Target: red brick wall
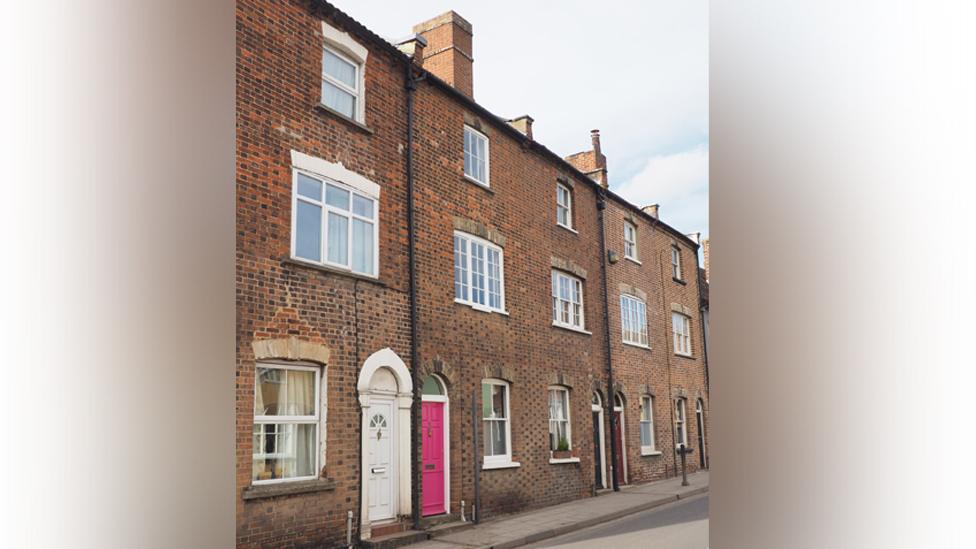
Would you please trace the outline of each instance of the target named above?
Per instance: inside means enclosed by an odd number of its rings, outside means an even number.
[[[323,36],[320,18],[311,14],[308,1],[240,0],[237,5],[237,358],[237,541],[243,547],[334,546],[345,541],[346,512],[352,510],[358,527],[360,470],[360,415],[355,384],[363,361],[375,351],[389,346],[410,365],[409,339],[404,171],[405,105],[402,66],[389,55],[372,46],[367,59],[365,124],[371,133],[316,108],[319,101]],[[253,340],[292,336],[327,346],[332,354],[324,373],[328,382],[328,421],[324,477],[337,481],[335,490],[246,501],[241,496],[251,481],[252,434],[255,362],[251,347]],[[379,281],[360,280],[289,262],[292,182],[290,153],[292,149],[342,165],[381,185]]]

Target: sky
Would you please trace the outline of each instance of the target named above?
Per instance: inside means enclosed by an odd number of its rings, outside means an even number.
[[[610,188],[637,206],[660,204],[661,219],[685,234],[708,232],[708,13],[706,0],[595,1],[529,1],[413,0],[409,2],[333,0],[337,6],[381,36],[393,41],[410,35],[412,26],[452,9],[473,25],[474,98],[495,115],[511,119],[524,114],[532,115],[534,139],[563,156],[591,148],[590,129],[600,129],[602,151],[607,157]]]

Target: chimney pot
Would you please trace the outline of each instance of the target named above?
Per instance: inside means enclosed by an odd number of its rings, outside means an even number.
[[[642,208],[642,211],[648,214],[657,219],[659,219],[659,204],[652,204],[654,205],[645,206]]]
[[[419,66],[422,66],[423,60],[423,54],[424,50],[427,45],[427,40],[422,36],[418,34],[415,34],[396,43],[397,48],[405,54],[411,57],[414,63]]]

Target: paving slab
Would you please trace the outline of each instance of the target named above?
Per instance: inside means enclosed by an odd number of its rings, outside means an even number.
[[[405,547],[412,549],[511,549],[619,518],[697,494],[708,491],[708,471],[688,475],[689,486],[681,486],[681,477],[646,484],[622,487],[620,492],[603,493],[593,498],[587,498],[517,514],[493,518],[463,531],[455,532]]]

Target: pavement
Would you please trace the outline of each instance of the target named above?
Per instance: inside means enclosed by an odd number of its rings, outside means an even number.
[[[475,526],[441,536],[420,543],[404,546],[413,549],[508,549],[520,547],[598,525],[707,492],[709,484],[708,471],[688,475],[689,486],[681,487],[681,477],[645,484],[621,487],[620,492],[605,492],[594,498],[587,498],[523,513],[493,518]]]

